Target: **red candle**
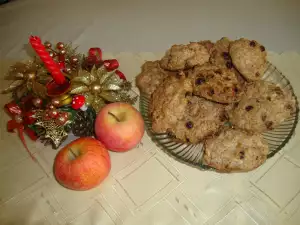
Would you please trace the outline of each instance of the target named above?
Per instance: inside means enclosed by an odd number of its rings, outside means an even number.
[[[65,78],[61,71],[59,66],[52,58],[49,54],[45,47],[42,43],[40,38],[36,36],[31,36],[29,40],[31,45],[38,55],[45,65],[48,70],[51,74],[55,83],[60,85],[61,84],[65,83]]]

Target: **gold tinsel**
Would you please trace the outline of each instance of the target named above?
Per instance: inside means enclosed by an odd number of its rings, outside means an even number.
[[[41,128],[42,128],[42,133],[41,131],[40,139],[43,139],[50,140],[54,148],[57,149],[68,135],[68,134],[65,129],[65,125],[66,125],[72,122],[68,120],[64,125],[61,125],[57,124],[56,119],[50,119],[52,118],[46,119],[44,118],[46,112],[43,110],[36,110],[35,113],[36,120],[35,125]]]
[[[72,45],[72,43],[68,43],[65,47],[66,53],[66,60],[70,65],[71,63],[70,61],[72,57],[74,57],[78,59],[78,63],[76,64],[80,65],[82,64],[85,57],[84,58],[84,54],[78,53],[77,50],[78,47],[73,48]]]
[[[64,44],[60,42],[60,43],[64,46],[59,49],[51,46],[53,45],[49,41],[50,47],[47,47],[49,53],[52,57],[57,63],[61,62],[61,58],[62,60],[65,64],[65,68],[63,72],[67,74],[69,78],[69,76],[73,76],[80,67],[82,64],[85,58],[84,54],[78,53],[77,50],[78,47],[72,47],[72,43]],[[76,62],[71,61],[76,58]],[[62,55],[61,51],[65,52]]]
[[[71,87],[70,94],[80,94],[84,95],[86,99],[86,103],[94,108],[96,112],[99,112],[100,110],[105,104],[115,102],[126,102],[132,104],[136,101],[136,98],[132,98],[128,93],[131,88],[131,83],[127,81],[120,79],[118,75],[113,72],[107,72],[104,67],[98,68],[94,66],[90,72],[83,70],[79,70],[77,76],[72,78],[71,83]]]
[[[42,98],[46,98],[46,89],[45,84],[51,77],[47,73],[47,71],[43,68],[35,61],[18,62],[11,66],[8,73],[7,80],[13,80],[9,87],[1,91],[3,94],[12,92],[15,97],[19,98],[31,90],[36,96],[38,96]]]

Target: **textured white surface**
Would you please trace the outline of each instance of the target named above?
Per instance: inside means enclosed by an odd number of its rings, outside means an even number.
[[[234,225],[256,225],[299,225],[300,213],[300,171],[299,136],[299,126],[297,126],[295,135],[280,153],[267,161],[264,165],[252,172],[236,174],[220,174],[213,172],[204,172],[187,166],[176,161],[168,156],[156,147],[147,134],[145,134],[140,145],[127,153],[120,153],[110,152],[112,163],[112,170],[109,177],[98,187],[92,190],[83,192],[70,191],[57,184],[52,175],[52,166],[56,151],[48,147],[44,148],[40,143],[35,143],[27,140],[28,145],[39,161],[40,166],[36,164],[29,158],[16,135],[5,132],[5,127],[8,117],[1,109],[0,114],[1,129],[0,150],[0,225],[30,225],[56,225],[60,224],[85,225],[160,225]],[[300,92],[300,56],[292,51],[280,55],[273,53],[269,53],[269,60],[275,64],[288,78],[292,83],[299,100]],[[144,53],[137,54],[125,53],[119,54],[105,54],[104,57],[115,57],[120,61],[122,70],[131,81],[139,73],[141,64],[146,60],[152,60],[160,57],[160,54]],[[4,74],[8,66],[8,62],[0,61],[0,73]],[[8,96],[1,96],[0,101],[3,106],[7,102]],[[5,87],[9,82],[0,83],[1,88]]]
[[[279,52],[292,50],[300,52],[300,31],[299,27],[300,15],[300,0],[294,0],[173,0],[116,0],[112,1],[96,0],[13,0],[8,4],[0,6],[0,57],[22,58],[27,54],[24,50],[20,52],[28,40],[28,35],[33,34],[41,36],[43,40],[60,41],[70,41],[79,46],[80,51],[85,51],[92,46],[99,46],[108,52],[163,52],[171,45],[175,43],[184,43],[189,41],[209,39],[216,40],[224,36],[228,36],[232,38],[245,37],[259,41],[265,45],[268,50]]]
[[[59,224],[86,225],[186,225],[222,225],[227,224],[300,225],[300,176],[299,125],[296,130],[296,134],[282,151],[256,170],[245,174],[219,174],[211,172],[203,172],[180,163],[170,158],[159,150],[146,134],[138,147],[129,152],[122,154],[111,152],[112,168],[109,178],[100,186],[90,191],[76,192],[65,189],[57,184],[52,175],[52,166],[56,151],[27,139],[27,144],[38,159],[40,166],[30,160],[16,134],[6,133],[6,123],[9,118],[1,109],[0,114],[0,225],[55,225]],[[122,70],[131,81],[140,72],[140,66],[144,61],[159,58],[161,54],[154,54],[150,52],[162,52],[172,44],[204,39],[215,40],[223,36],[234,38],[243,36],[260,41],[270,50],[279,52],[290,50],[300,51],[300,31],[299,27],[300,15],[300,0],[266,0],[262,1],[230,0],[225,1],[211,0],[150,0],[118,0],[112,1],[86,0],[17,0],[0,7],[0,58],[26,58],[28,48],[24,48],[30,34],[39,35],[43,40],[58,41],[72,41],[83,53],[91,46],[98,46],[109,52],[149,52],[132,54],[128,53],[112,54],[105,53],[105,58],[117,58],[120,62]],[[300,94],[300,56],[292,51],[280,55],[271,53],[268,58],[290,79],[299,100]],[[0,61],[0,74],[4,75],[8,64]],[[8,101],[8,96],[0,96],[1,107]],[[1,80],[0,87],[5,87],[8,83]]]

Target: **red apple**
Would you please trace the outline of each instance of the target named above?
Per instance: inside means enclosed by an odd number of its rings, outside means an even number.
[[[60,150],[57,155],[55,159],[54,166],[54,174],[57,181],[62,185],[67,188],[74,190],[87,190],[92,188],[98,185],[108,176],[111,166],[110,159],[108,151],[103,144],[99,141],[93,138],[86,137],[84,138],[80,138],[70,143]]]
[[[95,132],[97,139],[101,141],[108,149],[113,151],[122,152],[127,151],[135,147],[140,141],[143,136],[144,132],[144,122],[140,112],[135,109],[132,105],[125,103],[118,102],[116,103],[112,103],[107,105],[101,110],[97,116],[95,123]]]

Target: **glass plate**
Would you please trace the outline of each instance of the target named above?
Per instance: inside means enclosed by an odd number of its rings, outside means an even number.
[[[204,153],[203,143],[195,144],[186,143],[180,142],[171,137],[166,133],[154,133],[152,130],[152,126],[151,119],[148,114],[148,109],[149,105],[150,97],[149,95],[141,94],[140,99],[140,110],[144,119],[147,131],[150,136],[155,143],[164,151],[176,159],[189,165],[197,167],[205,170],[212,169],[202,163],[203,151]],[[264,133],[263,134],[264,139],[268,142],[270,153],[269,151],[268,158],[273,156],[283,148],[288,142],[292,136],[295,130],[298,121],[298,117],[299,109],[298,102],[296,102],[296,111],[290,118],[285,121],[279,126],[272,130]],[[282,88],[291,90],[294,96],[294,92],[292,87],[290,83],[286,77],[274,66],[268,62],[268,66],[266,71],[262,79],[274,83],[278,85]]]

